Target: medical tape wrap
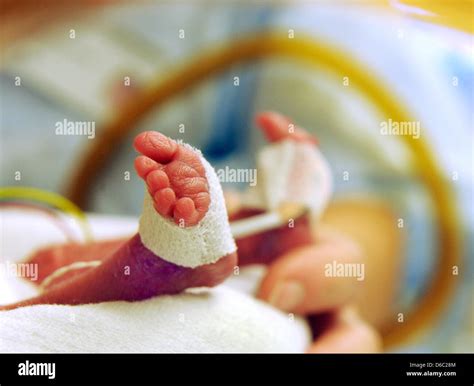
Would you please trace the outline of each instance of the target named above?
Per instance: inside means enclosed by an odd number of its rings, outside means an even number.
[[[149,193],[145,192],[143,211],[139,223],[139,233],[143,244],[156,255],[165,260],[181,266],[193,268],[215,262],[225,255],[235,252],[237,248],[231,233],[222,189],[218,178],[213,168],[202,156],[199,150],[193,148],[189,145],[183,144],[198,153],[205,170],[210,196],[210,204],[206,214],[197,225],[189,227],[182,227],[175,223],[172,219],[166,218],[157,213],[153,205],[153,200]]]
[[[259,152],[257,161],[260,201],[264,203],[267,210],[274,210],[284,203],[299,203],[308,207],[315,218],[319,217],[324,210],[330,198],[332,191],[332,176],[328,163],[314,144],[299,142],[292,140],[285,140],[267,145]]]

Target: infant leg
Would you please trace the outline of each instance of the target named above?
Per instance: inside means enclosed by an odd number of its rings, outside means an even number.
[[[193,268],[178,265],[159,257],[143,244],[141,237],[138,233],[128,241],[110,245],[104,249],[112,253],[103,260],[101,265],[54,282],[41,294],[34,298],[0,308],[5,310],[27,305],[42,304],[79,304],[118,300],[125,300],[129,301],[145,299],[157,295],[178,293],[190,287],[213,286],[223,281],[232,271],[237,262],[235,250],[223,256],[214,263],[206,264]],[[153,204],[159,216],[165,217],[179,225],[190,227],[197,225],[205,216],[211,203],[211,197],[204,167],[201,162],[199,154],[189,147],[179,144],[156,132],[147,132],[138,136],[135,141],[135,148],[144,154],[138,157],[136,163],[137,172],[146,182],[148,191],[153,198]]]

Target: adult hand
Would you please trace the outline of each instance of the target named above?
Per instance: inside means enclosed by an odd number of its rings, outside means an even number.
[[[363,281],[359,281],[354,277],[335,277],[327,275],[328,267],[334,264],[364,264],[363,254],[356,244],[333,230],[321,229],[318,234],[314,244],[293,249],[280,256],[271,264],[259,290],[258,296],[283,311],[311,317],[309,319],[315,334],[315,339],[312,345],[308,348],[308,352],[316,353],[329,352],[333,353],[354,352],[377,352],[381,350],[381,340],[377,331],[361,319],[351,302],[355,297]]]

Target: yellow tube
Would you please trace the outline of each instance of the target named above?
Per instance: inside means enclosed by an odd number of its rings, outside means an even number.
[[[19,199],[33,201],[43,203],[55,208],[75,218],[81,229],[85,240],[88,241],[92,240],[92,233],[84,213],[79,207],[61,195],[51,192],[35,188],[27,187],[17,187],[14,186],[10,187],[0,187],[0,200],[15,199],[15,200]]]

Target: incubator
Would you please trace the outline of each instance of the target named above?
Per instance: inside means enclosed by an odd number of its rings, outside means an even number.
[[[386,351],[471,351],[472,329],[473,224],[472,219],[472,104],[473,75],[472,40],[472,1],[457,2],[402,0],[398,1],[326,1],[283,3],[214,4],[211,9],[195,3],[121,4],[93,10],[73,20],[61,20],[34,37],[21,38],[8,45],[0,79],[3,94],[2,107],[2,201],[20,200],[57,209],[67,215],[65,220],[79,240],[90,239],[93,232],[117,236],[111,223],[124,221],[115,215],[137,216],[142,206],[140,180],[130,177],[133,154],[128,150],[134,134],[159,127],[164,134],[198,146],[220,175],[223,189],[240,190],[259,183],[256,154],[264,142],[251,119],[258,110],[281,111],[317,137],[319,150],[327,159],[333,174],[334,205],[320,209],[322,220],[339,226],[363,240],[379,240],[373,265],[357,266],[349,273],[366,284],[358,305],[362,313],[382,334]],[[14,251],[15,234],[9,235],[9,223],[28,212],[4,213],[2,223],[5,251]],[[104,230],[96,220],[92,233],[85,211],[107,215]],[[373,216],[366,231],[357,228],[364,216]],[[229,178],[231,172],[246,171],[247,178]],[[340,269],[335,261],[330,271],[336,277]],[[22,87],[15,87],[14,78],[20,76]],[[131,230],[133,220],[124,227]]]

